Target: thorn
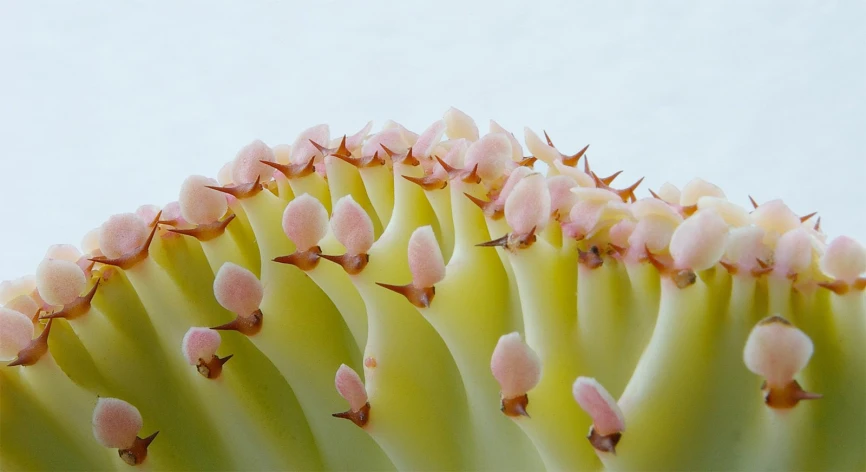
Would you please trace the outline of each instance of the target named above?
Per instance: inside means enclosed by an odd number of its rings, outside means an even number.
[[[832,282],[822,282],[818,283],[818,285],[833,292],[838,295],[842,295],[847,294],[850,288],[848,284],[841,280],[836,280]]]
[[[748,196],[748,197],[753,207],[753,209],[757,209],[759,205],[757,203],[751,195]]]
[[[624,247],[623,247],[610,243],[608,243],[608,245],[616,254],[620,256],[624,256],[628,250]]]
[[[435,287],[416,288],[413,284],[401,285],[392,285],[377,282],[376,284],[384,288],[404,296],[411,304],[419,308],[428,308],[430,305],[435,294]]]
[[[499,205],[494,201],[484,201],[468,193],[464,192],[464,195],[468,198],[480,208],[485,216],[486,217],[492,220],[498,220],[504,216],[504,206]]]
[[[233,356],[233,354],[222,358],[213,355],[211,359],[207,361],[199,358],[199,363],[196,367],[199,373],[206,378],[211,379],[217,379],[221,374],[224,364],[230,360]]]
[[[350,410],[344,412],[331,414],[333,417],[350,420],[351,421],[358,426],[362,428],[368,423],[370,412],[370,405],[368,401],[358,412]]]
[[[669,272],[669,269],[666,264],[656,257],[649,249],[646,244],[644,247],[646,261],[650,262],[660,273],[665,274]]]
[[[824,395],[805,391],[796,380],[793,380],[782,388],[768,386],[766,382],[762,385],[762,389],[765,393],[765,402],[770,408],[779,409],[790,409],[796,406],[801,400],[812,400],[821,399]]]
[[[597,450],[603,452],[609,452],[616,456],[615,448],[622,436],[622,432],[618,432],[604,436],[596,432],[594,426],[592,426],[588,435],[587,438],[592,446]]]
[[[149,253],[149,247],[153,240],[156,232],[159,226],[158,221],[162,213],[160,210],[155,219],[157,222],[153,227],[146,241],[138,248],[117,258],[110,259],[104,256],[100,256],[87,259],[93,262],[118,267],[121,269],[126,270],[132,267],[147,258]]]
[[[600,178],[594,172],[590,171],[590,175],[593,179],[597,187],[614,192],[621,198],[623,202],[636,201],[636,197],[634,192],[644,179],[644,177],[642,177],[632,185],[624,189],[614,189],[607,184]],[[617,174],[613,176],[615,178]]]
[[[592,245],[589,250],[585,252],[578,248],[578,263],[584,265],[590,269],[595,269],[602,266],[604,262],[602,258],[599,250],[597,246]]]
[[[250,198],[256,195],[262,191],[263,187],[261,184],[261,176],[257,176],[255,182],[230,186],[206,186],[207,188],[231,195],[238,199]]]
[[[817,232],[820,232],[821,230],[821,218],[820,216],[817,220],[815,225],[813,229]]]
[[[320,259],[321,249],[318,245],[306,251],[296,251],[290,255],[278,257],[272,260],[274,262],[293,265],[304,271],[308,271],[314,269],[318,264]]]
[[[36,363],[48,350],[48,341],[53,319],[49,319],[45,327],[38,337],[32,340],[25,348],[18,352],[16,359],[6,365],[10,367],[19,366],[30,366]]]
[[[855,290],[862,291],[866,290],[866,277],[858,277],[854,282],[852,285]]]
[[[754,268],[750,271],[751,275],[757,278],[758,277],[771,273],[774,269],[774,267],[770,266],[766,266],[768,267],[762,267]]]
[[[543,133],[547,143],[549,146],[555,148],[555,146],[552,142],[546,130],[543,130]]]
[[[610,185],[616,178],[618,176],[624,171],[620,170],[609,176],[601,179],[606,185]]]
[[[527,248],[536,242],[537,238],[535,232],[537,227],[534,227],[528,234],[521,234],[509,233],[502,237],[489,241],[477,244],[475,245],[478,247],[494,247],[501,246],[508,250],[513,252],[518,250]]]
[[[517,162],[518,166],[529,167],[531,168],[537,160],[537,157],[533,156],[526,156],[528,157],[523,157],[521,160]]]
[[[524,395],[509,399],[502,398],[500,409],[505,415],[514,418],[523,416],[524,417],[530,418],[527,409],[529,402],[528,395],[524,394]]]
[[[462,177],[462,180],[467,183],[476,183],[474,184],[480,183],[482,179],[478,174],[478,164],[476,164],[469,173]]]
[[[656,199],[664,201],[660,196],[651,189],[648,189],[649,193]]]
[[[341,158],[351,158],[351,152],[346,145],[347,141],[347,136],[344,134],[338,147],[336,151],[331,155]]]
[[[573,155],[569,156],[561,154],[562,158],[562,163],[567,166],[572,167],[576,167],[579,160],[585,154],[588,149],[589,145],[583,146],[583,148]],[[585,166],[586,164],[587,161],[585,159]]]
[[[411,166],[416,166],[420,164],[417,158],[412,155],[413,150],[410,146],[406,154],[398,154],[386,147],[384,144],[380,144],[380,146],[391,158],[393,163],[400,163]]]
[[[369,254],[345,254],[336,256],[332,255],[320,254],[320,257],[324,259],[335,263],[343,267],[347,274],[351,275],[355,275],[361,272],[365,268],[369,261]]]
[[[807,221],[811,218],[817,214],[817,212],[814,212],[810,213],[801,217],[800,218],[800,222],[803,223]]]
[[[261,160],[260,162],[279,171],[288,179],[305,177],[315,172],[315,156],[313,156],[305,163],[292,164],[286,165],[274,162]]]
[[[136,437],[136,439],[131,448],[118,450],[118,453],[122,460],[129,465],[134,466],[143,463],[147,456],[147,450],[149,446],[160,432],[158,431],[145,438]]]
[[[761,269],[772,268],[771,264],[770,263],[759,258],[755,258],[758,265]]]
[[[476,247],[499,247],[497,246],[505,247],[508,241],[509,235],[510,234],[506,234],[506,235],[496,239],[481,243],[477,244],[476,243]]]
[[[209,241],[218,237],[224,233],[228,225],[235,219],[236,215],[233,213],[221,221],[216,221],[212,223],[199,225],[190,229],[179,229],[175,228],[166,230],[169,232],[193,237],[200,241]]]
[[[77,297],[77,298],[65,306],[58,312],[40,317],[40,319],[46,319],[50,320],[54,318],[64,318],[68,320],[75,319],[85,314],[89,311],[91,304],[102,278],[99,278],[85,295]]]
[[[465,183],[477,183],[481,182],[481,178],[477,174],[478,165],[476,164],[471,171],[467,172],[466,169],[459,169],[450,165],[437,156],[434,156],[437,161],[447,173],[450,179],[460,178]]]
[[[385,160],[379,156],[378,150],[372,156],[368,156],[360,158],[360,167],[363,168],[373,167],[380,166],[385,166]]]
[[[690,205],[681,207],[681,212],[684,217],[688,217],[692,215],[698,210],[698,205],[696,204],[692,204],[694,205]]]
[[[444,179],[440,179],[430,175],[423,177],[415,177],[404,175],[402,175],[403,178],[411,182],[416,184],[426,191],[430,191],[443,189],[447,187],[448,180]]]
[[[737,264],[732,263],[724,261],[725,260],[720,260],[719,263],[722,267],[726,269],[729,274],[734,275],[738,273],[738,268]]]
[[[235,319],[228,323],[210,328],[216,330],[233,330],[238,332],[247,336],[252,336],[258,333],[262,329],[263,319],[263,314],[261,310],[257,310],[248,316],[237,315]]]

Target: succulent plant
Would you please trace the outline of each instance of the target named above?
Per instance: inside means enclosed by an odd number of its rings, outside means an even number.
[[[747,209],[729,201],[719,187],[698,178],[678,188],[668,183],[638,199],[638,183],[620,188],[616,174],[600,178],[588,163],[587,147],[569,156],[527,128],[524,135],[529,158],[516,137],[494,122],[483,137],[471,117],[452,109],[419,135],[392,121],[371,136],[371,123],[352,136],[333,137],[325,124],[304,130],[290,146],[250,142],[213,179],[192,175],[182,185],[177,202],[113,216],[86,237],[81,247],[52,246],[33,276],[4,283],[0,292],[0,354],[9,364],[0,369],[0,467],[4,470],[124,470],[131,466],[159,470],[862,470],[866,468],[866,248],[848,237],[826,238],[815,214],[799,216],[778,199]]]

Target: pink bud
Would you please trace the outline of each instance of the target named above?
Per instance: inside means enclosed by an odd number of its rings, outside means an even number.
[[[668,203],[673,204],[679,204],[681,200],[681,191],[674,185],[669,182],[665,182],[659,189],[657,193],[662,200]]]
[[[496,198],[496,204],[503,205],[517,184],[525,177],[535,172],[530,167],[518,167],[509,174],[508,178]]]
[[[609,235],[610,243],[619,247],[624,248],[629,247],[629,238],[636,228],[636,224],[633,220],[623,219],[612,226],[609,230]]]
[[[677,269],[690,269],[697,271],[709,269],[719,261],[724,252],[728,233],[728,227],[724,220],[713,210],[699,210],[677,227],[671,238],[670,247],[670,253]]]
[[[511,144],[512,156],[512,161],[519,161],[523,159],[523,149],[519,142],[512,133],[505,129],[493,120],[490,120],[489,127],[489,133],[500,133],[504,134],[508,137]]]
[[[137,436],[143,425],[143,420],[138,409],[125,401],[114,398],[99,398],[93,413],[92,424],[94,437],[102,445],[109,448],[124,449],[130,448],[134,443]]]
[[[215,354],[221,343],[221,338],[219,333],[215,330],[207,328],[197,327],[193,327],[188,330],[183,338],[181,347],[183,355],[190,365],[195,365],[199,364],[200,360],[206,361],[210,361]]]
[[[291,162],[295,164],[307,163],[310,158],[320,159],[323,157],[319,149],[309,141],[312,141],[321,146],[328,147],[330,139],[330,130],[328,124],[319,124],[301,132],[292,145],[290,154]]]
[[[134,213],[143,221],[148,225],[152,223],[159,211],[159,207],[155,205],[151,204],[148,204],[139,206]]]
[[[428,127],[418,138],[413,147],[413,156],[417,158],[425,158],[429,156],[441,140],[445,132],[446,126],[444,120],[439,120]]]
[[[830,242],[821,260],[820,266],[822,271],[836,279],[851,283],[866,271],[866,249],[855,240],[846,236],[839,236]]]
[[[711,183],[699,178],[695,178],[683,187],[680,198],[680,205],[687,206],[696,205],[701,197],[707,196],[725,198],[725,195],[721,188]]]
[[[76,262],[81,258],[82,254],[75,246],[68,244],[57,244],[49,247],[45,255],[44,259],[58,259],[72,262]]]
[[[363,128],[354,134],[347,137],[346,146],[351,152],[361,147],[368,136],[371,130],[373,125],[373,121],[369,121]]]
[[[36,281],[34,276],[26,276],[13,280],[3,281],[0,285],[0,303],[5,303],[20,295],[28,295],[36,289]]]
[[[654,253],[661,252],[669,246],[672,237],[677,227],[676,223],[670,219],[656,215],[651,215],[645,217],[638,221],[628,238],[628,246],[643,255],[646,248]]]
[[[369,216],[364,210],[349,194],[338,200],[334,206],[330,223],[335,237],[346,249],[349,254],[366,254],[374,243],[374,231],[373,224]]]
[[[677,225],[683,221],[682,216],[668,204],[661,200],[654,198],[645,198],[639,200],[631,205],[631,211],[635,218],[639,220],[652,216],[657,216],[668,220]]]
[[[473,119],[465,113],[453,107],[445,113],[443,118],[446,125],[446,130],[447,136],[451,139],[456,139],[463,138],[473,142],[479,140],[479,131]]]
[[[32,319],[36,314],[40,307],[30,296],[22,294],[12,299],[5,304],[4,307],[11,310],[17,311]]]
[[[553,166],[560,174],[565,175],[573,179],[578,186],[586,188],[596,188],[596,181],[588,174],[578,168],[569,166],[558,159],[553,162]]]
[[[368,402],[368,397],[363,383],[358,374],[352,369],[343,363],[338,369],[335,378],[335,385],[338,392],[349,404],[352,411],[357,412],[361,410]]]
[[[477,173],[484,181],[494,181],[503,176],[508,162],[511,162],[511,145],[506,135],[499,133],[488,134],[472,144],[466,152],[464,168],[469,169],[473,169],[477,164],[478,168]]]
[[[560,159],[560,153],[554,148],[550,146],[537,135],[537,134],[527,127],[528,128],[524,128],[524,140],[528,149],[531,154],[543,162],[552,165]]]
[[[306,251],[317,245],[322,238],[327,234],[328,226],[328,213],[324,206],[315,198],[306,193],[290,202],[284,211],[282,221],[282,226],[286,235],[295,245],[299,251]]]
[[[794,376],[806,366],[813,352],[813,343],[807,335],[780,316],[772,316],[760,321],[751,331],[744,348],[744,361],[748,369],[766,379],[769,386],[779,388],[784,387],[793,380]]]
[[[15,358],[20,351],[29,345],[34,335],[34,325],[30,318],[23,314],[15,310],[6,307],[0,309],[0,360],[7,361]]]
[[[782,201],[777,199],[762,204],[751,213],[751,219],[756,225],[761,227],[769,233],[773,233],[781,235],[800,226],[799,217],[786,205]]]
[[[273,172],[273,168],[259,162],[264,161],[274,162],[275,159],[273,151],[262,140],[255,140],[241,149],[236,156],[233,162],[232,173],[232,179],[235,184],[242,184],[255,182],[258,179],[265,181],[269,179]]]
[[[577,200],[577,196],[570,190],[578,184],[570,177],[566,175],[559,175],[547,178],[547,184],[551,199],[551,207],[552,211],[557,212],[563,217],[567,216]]]
[[[218,303],[226,309],[242,316],[249,316],[258,310],[263,298],[263,286],[253,273],[242,267],[230,262],[226,262],[219,268],[214,281],[214,293]]]
[[[521,340],[520,333],[515,332],[501,336],[494,350],[491,360],[491,371],[500,386],[502,397],[506,399],[516,398],[525,394],[537,385],[541,377],[541,363],[535,352]]]
[[[224,195],[205,186],[219,186],[215,180],[199,175],[194,175],[187,178],[181,186],[178,202],[181,214],[186,221],[199,225],[212,223],[219,220],[227,211],[227,203]]]
[[[81,241],[81,247],[84,254],[93,255],[95,251],[99,251],[99,236],[102,228],[94,228],[87,232],[84,236]]]
[[[77,263],[58,259],[45,259],[38,265],[36,273],[36,283],[40,296],[51,305],[64,305],[74,301],[85,288],[87,283],[84,272]]]
[[[625,431],[625,423],[624,416],[616,401],[604,387],[593,378],[578,377],[573,386],[572,392],[575,399],[582,409],[588,413],[593,421],[593,427],[598,434],[605,436]]]
[[[725,258],[729,261],[736,264],[741,269],[746,271],[751,270],[759,265],[757,260],[767,260],[771,252],[769,248],[764,245],[765,232],[762,228],[755,226],[747,226],[731,230],[728,239],[725,251]]]
[[[544,177],[539,172],[523,178],[515,187],[505,202],[504,212],[506,220],[516,234],[527,234],[534,229],[539,232],[545,228],[550,218],[551,200]]]
[[[470,143],[464,139],[459,139],[454,141],[447,153],[441,157],[442,161],[450,166],[458,169],[463,168],[465,155]],[[437,164],[434,168],[434,175],[436,178],[447,179],[448,175],[442,166]]]
[[[217,180],[221,186],[225,186],[233,184],[232,172],[234,165],[234,161],[229,161],[222,166],[217,175]]]
[[[286,165],[291,163],[291,145],[285,144],[281,144],[271,147],[274,154],[275,162]],[[274,174],[275,176],[278,174]]]
[[[364,144],[362,148],[362,156],[372,156],[378,153],[380,157],[386,156],[383,146],[396,153],[404,153],[410,147],[399,128],[391,128],[380,132],[370,137]]]
[[[408,245],[408,261],[414,284],[418,288],[426,288],[431,287],[440,282],[445,277],[446,271],[444,260],[433,230],[431,226],[426,226],[415,229],[410,238]]]
[[[104,255],[110,258],[117,258],[137,250],[146,242],[149,232],[148,228],[146,223],[133,213],[124,213],[111,216],[100,228],[98,239],[99,243],[99,248]]]
[[[802,227],[787,232],[777,239],[774,256],[774,272],[786,276],[792,273],[799,273],[805,270],[812,264],[813,254],[813,249],[811,237],[807,231]]]
[[[713,209],[724,219],[729,226],[734,227],[741,227],[749,225],[751,222],[749,213],[741,206],[722,198],[710,196],[705,196],[698,199],[698,209]]]

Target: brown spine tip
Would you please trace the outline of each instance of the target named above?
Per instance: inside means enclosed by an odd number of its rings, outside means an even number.
[[[476,247],[502,247],[512,252],[518,250],[528,248],[537,241],[537,237],[535,233],[536,229],[534,226],[533,228],[528,234],[522,234],[510,233],[493,240],[477,244]]]
[[[136,439],[131,448],[118,450],[119,457],[130,466],[136,466],[142,464],[145,460],[147,456],[147,450],[149,446],[160,432],[158,431],[145,438],[136,437]]]
[[[331,414],[334,417],[350,420],[359,427],[363,428],[368,423],[371,409],[369,402],[356,412],[350,409],[344,412]]]
[[[402,175],[403,178],[419,186],[426,191],[430,191],[443,189],[447,187],[448,181],[445,179],[440,179],[433,176],[417,177]]]
[[[153,240],[159,226],[159,223],[162,212],[160,211],[154,219],[151,231],[144,243],[138,248],[117,258],[109,258],[101,256],[90,258],[88,260],[95,263],[119,267],[121,269],[126,270],[134,266],[148,257],[149,253],[149,247]]]
[[[517,162],[518,166],[527,167],[528,167],[532,168],[537,160],[537,157],[533,156],[526,156],[521,159],[521,160]]]
[[[529,418],[530,416],[527,411],[527,409],[529,402],[528,395],[524,393],[524,395],[509,399],[503,398],[501,400],[500,410],[507,416],[512,417],[521,417],[521,416]]]
[[[800,218],[800,222],[803,223],[807,221],[817,214],[817,212],[813,212],[811,213],[810,213],[801,217]]]
[[[411,304],[419,308],[428,308],[430,305],[435,295],[435,287],[416,288],[413,284],[401,285],[392,285],[377,282],[377,285],[404,296]]]
[[[258,310],[251,314],[252,315],[244,316],[238,315],[234,320],[228,323],[211,328],[215,330],[233,330],[238,332],[247,336],[253,336],[261,331],[263,322],[263,314],[261,310]]]
[[[583,146],[583,148],[573,155],[568,156],[568,155],[561,154],[562,158],[562,163],[567,166],[572,167],[576,167],[581,157],[583,157],[588,149],[589,145]]]
[[[641,178],[629,187],[622,189],[615,189],[611,187],[600,178],[594,172],[590,171],[589,173],[598,188],[600,188],[614,192],[621,198],[623,202],[635,202],[637,199],[634,193],[644,179],[644,177]],[[613,176],[615,178],[617,174]]]
[[[58,312],[40,317],[42,319],[64,318],[70,320],[75,319],[82,316],[88,312],[101,280],[100,277],[86,294],[77,298],[72,302],[66,305]]]
[[[748,197],[750,202],[753,207],[753,209],[757,209],[759,205],[758,204],[750,194]]]
[[[230,360],[234,355],[230,355],[220,358],[214,354],[210,359],[206,361],[200,358],[196,368],[199,373],[206,378],[211,379],[217,379],[221,374],[224,364]]]
[[[768,387],[766,382],[761,386],[765,394],[765,402],[770,408],[779,409],[790,409],[796,406],[800,401],[820,399],[824,395],[805,391],[796,380],[792,380],[789,384],[781,388]]]
[[[360,167],[365,168],[380,166],[385,166],[385,160],[379,156],[379,152],[377,151],[371,156],[363,156],[360,160]]]
[[[832,282],[821,282],[817,284],[824,288],[829,290],[838,295],[845,295],[850,290],[850,286],[845,282],[841,280],[835,280]]]
[[[320,254],[320,257],[324,259],[335,263],[341,266],[348,274],[353,275],[359,274],[367,265],[369,261],[369,254],[350,254],[345,254],[336,256],[332,255]]]
[[[853,284],[853,288],[857,290],[862,291],[866,290],[866,277],[860,277],[855,280]]]
[[[589,251],[583,251],[580,249],[578,249],[578,263],[583,265],[591,269],[595,269],[603,265],[603,260],[600,253],[598,247],[594,245],[590,247]]]
[[[306,163],[291,164],[287,165],[269,161],[261,160],[260,162],[281,172],[285,177],[290,179],[304,177],[315,172],[315,156],[311,156]]]
[[[397,163],[401,163],[410,166],[416,166],[420,164],[419,160],[413,156],[413,150],[410,146],[406,154],[400,154],[395,152],[391,150],[383,144],[380,144],[380,146],[392,160],[392,162]]]
[[[293,265],[304,271],[308,271],[314,269],[318,264],[320,260],[321,249],[318,245],[306,251],[298,251],[286,256],[281,256],[273,259],[274,262]]]
[[[190,229],[178,229],[176,228],[168,229],[169,232],[193,237],[200,241],[210,241],[222,235],[225,231],[228,225],[235,219],[236,215],[233,213],[221,221],[216,221],[212,223],[202,224]]]
[[[548,145],[551,147],[555,148],[555,146],[545,129],[544,131],[543,129],[543,134]]]
[[[16,359],[6,365],[10,367],[19,366],[30,366],[36,363],[48,350],[48,340],[53,320],[49,319],[45,327],[38,337],[30,341],[27,347],[18,352]]]
[[[594,427],[591,427],[587,438],[592,446],[598,451],[607,453],[616,454],[615,448],[622,436],[622,432],[618,432],[608,435],[602,435],[596,432]]]
[[[232,186],[206,186],[207,188],[231,195],[238,199],[250,198],[258,194],[264,189],[261,183],[261,176],[258,176],[253,183],[240,184]]]
[[[377,361],[375,357],[371,356],[364,359],[364,366],[368,368],[373,368],[377,367]]]
[[[738,273],[739,269],[738,265],[733,263],[728,262],[720,259],[719,263],[722,267],[726,269],[729,274],[734,275]]]
[[[620,170],[609,176],[601,179],[606,185],[609,185],[613,183],[616,178],[617,177],[624,171]]]
[[[468,193],[464,192],[464,195],[477,206],[480,208],[486,217],[492,220],[498,220],[504,216],[504,206],[498,204],[494,201],[486,201],[476,197]]]
[[[815,231],[820,232],[821,230],[821,217],[819,217],[816,222],[816,223],[813,228]]]
[[[645,260],[651,264],[662,274],[667,274],[670,270],[667,264],[650,251],[650,249],[645,244],[644,250]]]
[[[648,189],[649,192],[653,198],[664,201],[658,194],[651,189]]]
[[[681,209],[681,213],[684,217],[688,217],[694,214],[698,209],[697,203],[692,205],[684,206]]]

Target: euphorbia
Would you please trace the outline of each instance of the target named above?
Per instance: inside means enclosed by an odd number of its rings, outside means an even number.
[[[815,215],[800,216],[776,199],[748,210],[727,200],[721,188],[696,178],[679,189],[668,182],[639,199],[637,184],[619,187],[616,174],[601,178],[589,166],[586,147],[571,156],[527,128],[524,144],[493,121],[483,137],[470,117],[453,108],[419,135],[392,121],[372,136],[370,124],[352,136],[333,136],[327,124],[304,130],[291,145],[248,144],[214,179],[194,175],[183,183],[177,202],[111,217],[78,248],[53,246],[32,276],[3,284],[0,317],[0,353],[9,363],[0,370],[0,466],[4,470],[110,470],[136,466],[160,470],[812,470],[866,469],[866,249],[846,236],[827,240]]]

